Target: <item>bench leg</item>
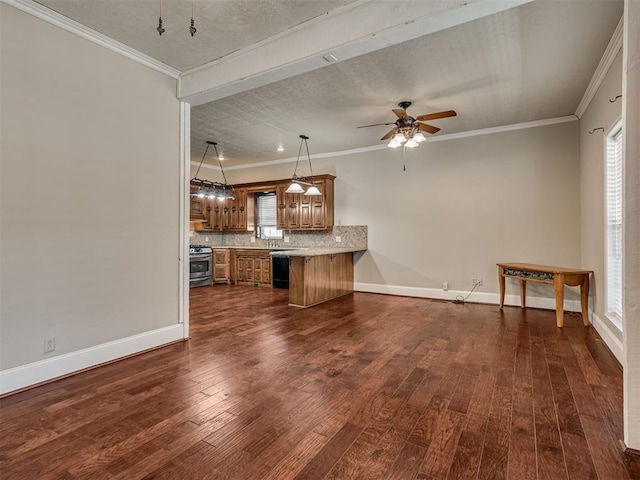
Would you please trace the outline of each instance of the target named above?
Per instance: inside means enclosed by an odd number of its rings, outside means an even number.
[[[589,273],[583,276],[583,281],[580,287],[581,299],[581,308],[583,324],[586,326],[589,326],[588,313],[588,307],[589,285]]]
[[[526,304],[526,280],[522,279],[520,281],[520,292],[521,308],[525,308]]]
[[[500,301],[500,309],[502,310],[504,306],[505,290],[505,277],[503,276],[503,272],[502,268],[499,268],[499,279]]]
[[[563,318],[564,312],[563,313],[564,290],[564,279],[562,274],[554,274],[554,286],[556,306],[557,327],[563,327]]]

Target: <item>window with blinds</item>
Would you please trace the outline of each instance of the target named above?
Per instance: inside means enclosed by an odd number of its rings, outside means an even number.
[[[607,314],[622,321],[623,312],[622,297],[622,275],[623,269],[622,258],[622,243],[623,239],[622,222],[622,189],[623,185],[622,168],[622,127],[619,123],[607,137],[606,186],[606,252],[607,270],[606,288]]]
[[[258,238],[271,239],[278,239],[283,238],[283,232],[277,229],[276,210],[276,195],[271,193],[267,194],[260,194],[256,196],[256,234]]]

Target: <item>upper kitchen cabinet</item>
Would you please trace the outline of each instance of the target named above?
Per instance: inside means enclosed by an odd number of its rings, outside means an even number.
[[[227,230],[234,231],[247,231],[247,188],[235,188],[235,200],[230,200],[228,207],[229,211],[228,216],[228,224],[225,225]]]
[[[202,226],[201,230],[226,231],[247,231],[247,192],[246,188],[235,188],[235,200],[228,199],[222,200],[191,197],[191,221],[202,221]]]
[[[190,220],[195,225],[197,225],[196,230],[206,230],[204,231],[214,230],[214,226],[212,221],[213,217],[213,211],[211,201],[203,196],[203,198],[190,196]]]
[[[291,194],[285,192],[290,182],[278,184],[276,189],[277,215],[277,225],[280,230],[323,230],[332,228],[334,224],[334,175],[320,175],[314,177],[314,183],[323,195],[319,196],[306,196],[302,194]]]

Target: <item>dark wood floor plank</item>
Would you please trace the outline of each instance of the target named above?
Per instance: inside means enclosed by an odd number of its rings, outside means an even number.
[[[607,428],[604,420],[600,418],[587,416],[582,416],[582,421],[589,450],[597,473],[600,478],[614,478],[624,480],[630,478],[629,474],[620,454],[619,447],[612,442],[611,437]]]
[[[304,480],[319,479],[323,478],[351,445],[362,431],[363,427],[350,423],[346,423],[340,431],[336,433],[310,461],[305,466],[294,478],[296,480]]]
[[[567,313],[563,330],[556,328],[554,311],[444,302],[425,299],[357,293],[308,309],[288,308],[286,290],[219,285],[191,290],[191,339],[0,399],[0,476],[4,479],[72,480],[195,479],[261,480],[310,479],[503,479],[636,479],[640,465],[624,455],[619,442],[622,437],[622,371],[593,329],[582,327],[579,317]]]
[[[396,462],[387,476],[387,480],[410,480],[416,477],[418,473],[424,457],[426,453],[426,449],[417,445],[407,442],[397,458]]]

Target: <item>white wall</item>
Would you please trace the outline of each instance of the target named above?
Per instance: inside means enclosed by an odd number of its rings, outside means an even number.
[[[179,104],[175,95],[177,81],[5,4],[0,4],[1,30],[1,301],[1,371],[43,360],[67,357],[75,352],[175,325],[178,321],[179,187]],[[43,338],[55,336],[56,352],[43,355]]]
[[[621,118],[623,101],[619,99],[613,103],[609,101],[622,93],[622,50],[617,55],[592,101],[580,121],[580,138],[581,160],[580,170],[582,214],[581,219],[582,268],[593,270],[592,287],[596,291],[591,305],[598,319],[597,328],[606,328],[617,342],[621,342],[622,332],[606,318],[605,282],[606,272],[605,258],[606,254],[605,237],[605,181],[606,135]],[[601,332],[604,339],[611,341],[607,332]],[[620,350],[612,344],[610,348],[616,352]],[[601,127],[605,129],[596,131],[592,134],[587,133]]]
[[[485,285],[479,290],[492,296],[473,295],[469,300],[496,301],[498,291],[496,262],[525,262],[580,267],[580,169],[578,121],[567,123],[445,141],[429,142],[406,152],[407,171],[403,171],[403,150],[383,149],[365,153],[314,160],[314,172],[336,174],[336,222],[345,225],[368,225],[369,251],[356,262],[355,281],[364,289],[376,289],[379,285],[441,290],[442,282],[449,282],[451,290],[470,291],[472,277],[482,277]],[[227,171],[227,178],[232,183],[291,177],[293,163]],[[550,286],[530,284],[530,295],[547,297],[553,309],[553,291]],[[509,284],[507,293],[517,293],[516,285]],[[568,292],[568,298],[576,298],[574,292]],[[207,168],[208,176],[218,174]]]
[[[640,224],[640,44],[640,2],[625,0],[624,37],[623,117],[625,189],[624,198],[624,331],[623,337],[624,355],[624,439],[626,446],[634,450],[636,454],[640,451]]]

